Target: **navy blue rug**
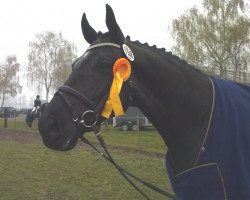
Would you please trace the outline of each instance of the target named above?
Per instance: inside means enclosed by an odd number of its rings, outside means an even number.
[[[184,200],[221,200],[225,199],[230,200],[250,200],[250,87],[230,81],[221,80],[216,78],[211,78],[214,85],[214,103],[210,126],[207,133],[206,138],[202,147],[196,163],[192,169],[187,170],[176,176],[171,173],[171,167],[167,165],[169,176],[176,196]]]

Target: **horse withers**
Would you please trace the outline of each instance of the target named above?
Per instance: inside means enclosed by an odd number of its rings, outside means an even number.
[[[180,58],[162,49],[135,41],[131,41],[129,37],[125,37],[117,23],[112,8],[106,5],[106,24],[109,31],[105,33],[97,32],[89,24],[84,13],[81,23],[84,38],[90,45],[86,52],[74,62],[72,72],[63,86],[59,88],[41,116],[39,122],[39,129],[45,145],[52,149],[65,151],[74,148],[79,137],[91,129],[91,124],[99,125],[107,117],[122,113],[131,105],[137,106],[153,124],[161,136],[168,148],[166,163],[170,179],[176,196],[186,200],[236,199],[246,200],[250,199],[250,160],[248,154],[250,150],[250,127],[248,121],[250,117],[250,88],[233,82],[207,76]]]

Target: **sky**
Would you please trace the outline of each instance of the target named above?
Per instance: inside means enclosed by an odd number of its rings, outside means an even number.
[[[157,47],[163,47],[170,51],[173,44],[173,40],[168,27],[171,25],[171,21],[181,15],[188,9],[194,6],[201,7],[202,0],[167,0],[139,1],[133,0],[79,0],[0,0],[0,63],[9,55],[16,55],[17,59],[21,66],[22,74],[28,63],[27,57],[29,50],[29,43],[35,41],[36,34],[48,31],[52,31],[56,33],[62,32],[63,37],[77,46],[77,52],[78,56],[82,55],[88,46],[82,35],[81,28],[81,18],[84,11],[90,24],[96,31],[107,32],[105,21],[105,4],[109,4],[113,9],[118,23],[125,36],[130,34],[131,40],[139,40],[144,43],[147,42],[151,45],[157,45]],[[28,89],[23,73],[21,83],[23,87],[22,95],[33,95],[32,89]]]

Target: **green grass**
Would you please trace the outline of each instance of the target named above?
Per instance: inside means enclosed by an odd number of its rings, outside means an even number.
[[[112,165],[85,145],[77,147],[71,151],[67,152],[59,152],[50,150],[43,146],[42,141],[35,141],[31,143],[12,141],[0,140],[0,200],[45,200],[49,199],[62,200],[97,200],[102,199],[106,200],[120,199],[118,200],[137,199],[145,199],[128,184]],[[156,184],[167,190],[171,191],[171,187],[167,177],[164,160],[153,156],[147,157],[147,154],[142,153],[138,154],[138,150],[142,152],[156,153],[165,154],[166,148],[159,134],[154,130],[147,129],[143,132],[123,132],[109,126],[109,131],[102,131],[102,134],[115,160],[124,168],[145,180]],[[14,129],[29,134],[38,134],[37,127],[37,120],[33,125],[32,129],[28,128],[24,122],[24,117],[22,117],[8,119],[8,129]],[[165,198],[147,189],[142,186],[143,190],[153,199],[161,200]],[[86,136],[93,142],[97,142],[93,133],[87,133]],[[0,128],[3,128],[3,119],[0,119]],[[130,151],[123,151],[124,148]],[[111,147],[118,147],[118,151],[117,149]]]
[[[101,157],[86,147],[78,146],[73,150],[68,152],[59,152],[50,150],[46,148],[39,142],[35,142],[31,144],[21,143],[13,141],[0,141],[0,199],[3,200],[46,200],[50,199],[67,200],[94,200],[105,199],[110,200],[117,199],[121,200],[134,199],[143,199],[121,176],[110,163],[106,161]],[[118,154],[114,151],[111,151],[115,159],[125,168],[142,178],[151,182],[156,183],[166,189],[171,190],[166,173],[163,160],[155,158],[149,158],[142,155],[137,155],[130,153]],[[150,191],[142,187],[149,195],[153,199],[167,199]]]
[[[146,129],[143,131],[135,132],[137,131],[121,131],[117,128],[113,128],[109,125],[109,131],[104,131],[104,129],[102,126],[102,134],[107,144],[110,144],[114,146],[118,146],[127,147],[135,149],[139,149],[145,151],[153,152],[158,153],[164,153],[166,152],[166,148],[164,143],[159,134],[153,129]],[[24,116],[22,117],[12,118],[8,118],[8,129],[16,130],[24,132],[30,132],[34,133],[38,132],[37,124],[37,120],[34,120],[32,127],[33,128],[29,128],[25,123],[25,119]],[[86,134],[87,138],[91,140],[92,141],[97,142],[95,135],[91,132]],[[4,126],[3,118],[0,118],[0,128]]]
[[[107,132],[102,132],[103,137],[105,140],[107,144],[111,144],[116,146],[127,147],[136,149],[140,149],[145,151],[159,153],[165,153],[166,149],[166,148],[163,141],[158,133],[155,133],[155,131],[146,132],[138,132],[130,131],[126,132],[117,130],[112,130],[111,128],[111,131]],[[88,139],[92,141],[96,141],[95,136],[93,133],[87,133],[86,135]]]

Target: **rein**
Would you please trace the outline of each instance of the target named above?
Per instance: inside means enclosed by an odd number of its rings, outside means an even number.
[[[95,125],[92,126],[93,131],[101,146],[104,150],[106,154],[105,154],[97,149],[88,139],[83,136],[80,136],[80,138],[83,142],[87,144],[103,157],[112,164],[114,165],[114,166],[127,181],[147,200],[152,200],[128,177],[130,177],[136,180],[141,183],[145,186],[154,191],[162,195],[172,199],[175,200],[181,200],[172,194],[152,184],[141,179],[129,172],[124,169],[117,164],[109,152],[106,147],[106,144],[100,132]]]
[[[80,138],[83,142],[87,144],[108,161],[114,165],[114,166],[127,181],[147,200],[151,200],[130,178],[130,177],[140,182],[145,186],[152,190],[156,191],[158,193],[174,200],[181,200],[174,195],[164,190],[157,187],[152,184],[142,180],[137,177],[124,169],[117,164],[107,149],[105,142],[100,132],[96,126],[101,108],[102,103],[107,100],[108,94],[104,96],[94,110],[95,105],[93,101],[73,88],[69,86],[61,86],[56,93],[60,95],[64,101],[72,115],[72,119],[74,122],[84,126],[87,128],[92,128],[93,131],[105,153],[105,154],[97,149],[94,145],[90,143],[88,139],[81,135]],[[76,97],[87,105],[90,108],[82,114],[81,119],[72,112],[72,106],[70,102],[67,98],[64,93],[66,93]],[[86,52],[95,48],[109,46],[121,49],[120,45],[112,43],[101,43],[89,47]],[[124,43],[123,47],[124,53],[132,62],[135,57],[131,57],[131,52],[127,51],[127,47]],[[88,118],[93,119],[88,121]]]

